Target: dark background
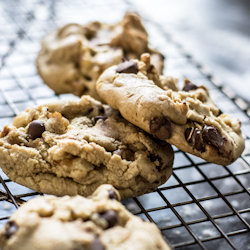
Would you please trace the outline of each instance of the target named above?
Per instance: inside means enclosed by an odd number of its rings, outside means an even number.
[[[211,0],[207,1],[195,0],[156,0],[152,1],[148,0],[135,0],[134,2],[148,17],[153,19],[164,26],[165,30],[170,32],[173,36],[175,40],[179,43],[199,61],[204,65],[208,66],[213,74],[221,79],[224,83],[229,85],[236,94],[240,96],[246,101],[250,102],[250,9],[250,0]]]

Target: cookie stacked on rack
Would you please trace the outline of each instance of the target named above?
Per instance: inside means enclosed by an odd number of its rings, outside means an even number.
[[[124,119],[118,111],[86,95],[83,95],[79,100],[73,101],[65,100],[30,108],[15,118],[12,126],[5,126],[0,135],[0,162],[3,170],[13,181],[31,188],[39,192],[57,195],[91,195],[96,188],[102,184],[110,184],[117,188],[123,198],[134,197],[154,190],[165,182],[171,176],[174,155],[171,146],[164,141],[160,141]],[[77,95],[87,94],[97,99],[102,99],[96,92],[96,82],[101,73],[107,68],[120,62],[122,58],[139,58],[141,53],[149,52],[154,59],[154,70],[162,71],[163,65],[163,57],[157,50],[150,47],[147,33],[137,13],[127,12],[122,21],[114,25],[103,24],[98,22],[93,22],[84,26],[77,24],[69,24],[46,36],[42,43],[42,47],[37,59],[38,72],[47,84],[54,89],[56,93],[71,92]]]
[[[91,195],[96,188],[102,184],[110,184],[117,188],[123,198],[134,197],[154,190],[165,182],[171,176],[174,155],[171,146],[164,141],[160,141],[124,119],[118,111],[93,99],[102,99],[96,92],[96,82],[101,73],[111,65],[118,64],[122,58],[139,58],[142,52],[149,52],[154,59],[154,70],[162,71],[164,61],[163,56],[149,45],[147,33],[137,13],[127,12],[122,21],[114,25],[103,24],[98,22],[93,22],[84,26],[77,24],[68,24],[45,37],[42,43],[42,47],[37,59],[38,72],[47,84],[58,93],[71,92],[77,95],[88,94],[92,96],[83,95],[79,100],[73,101],[65,100],[30,108],[16,117],[13,122],[12,126],[5,126],[0,135],[0,163],[4,171],[13,181],[31,188],[39,192],[57,195]]]
[[[209,92],[207,88],[203,86],[198,87],[186,79],[182,90],[174,89],[170,89],[173,84],[169,85],[170,79],[163,81],[164,77],[159,77],[154,67],[151,63],[149,54],[142,54],[141,61],[135,60],[131,60],[109,68],[101,75],[97,83],[97,90],[100,96],[113,108],[119,110],[122,116],[127,120],[150,134],[156,138],[167,142],[174,145],[181,150],[195,155],[215,164],[227,165],[232,163],[240,156],[244,149],[244,140],[240,131],[241,124],[239,120],[221,112],[215,105],[209,96]]]

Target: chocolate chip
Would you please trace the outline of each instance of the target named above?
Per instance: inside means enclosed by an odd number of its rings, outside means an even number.
[[[99,217],[107,221],[108,225],[107,229],[108,228],[110,228],[117,224],[118,221],[117,212],[113,210],[109,210],[99,215]]]
[[[29,126],[29,133],[28,138],[33,140],[37,138],[41,137],[42,133],[45,131],[45,127],[44,123],[38,120],[35,120],[31,122]]]
[[[198,87],[194,84],[188,80],[185,80],[183,89],[181,90],[188,92],[191,90],[196,90]]]
[[[118,199],[118,197],[115,191],[111,189],[111,190],[108,191],[109,197],[111,199],[119,200]]]
[[[203,128],[202,133],[203,139],[209,144],[214,146],[219,149],[223,146],[224,139],[219,132],[215,127],[211,125],[212,126],[205,125]]]
[[[131,61],[127,61],[120,63],[117,67],[116,72],[119,73],[132,73],[137,74],[138,70],[138,66],[137,65],[134,61],[130,60]]]
[[[224,113],[219,109],[218,115],[216,116],[219,116]]]
[[[190,141],[194,128],[193,127],[191,128],[192,127],[188,128],[185,130],[185,137],[188,142]]]
[[[105,247],[102,243],[99,238],[96,237],[96,239],[95,237],[91,244],[91,250],[105,250]]]
[[[95,117],[94,118],[95,123],[100,119],[104,121],[108,118],[105,116],[97,116]]]
[[[105,112],[105,110],[103,106],[98,106],[99,113],[100,113],[104,114]]]
[[[163,117],[157,117],[152,120],[151,119],[150,126],[150,133],[155,137],[161,140],[165,140],[171,137],[172,133],[172,129],[171,122],[166,116],[161,116]]]
[[[84,93],[89,92],[89,88],[86,86],[84,86],[83,94]]]
[[[156,167],[158,171],[161,171],[163,166],[163,164],[162,160],[160,156],[154,154],[150,154],[150,160],[153,162],[158,161],[159,163],[158,167],[157,165]]]
[[[92,108],[88,109],[84,114],[84,116],[88,116],[95,110]]]
[[[150,67],[147,69],[147,73],[149,73],[153,70],[154,66],[154,65],[150,63]]]
[[[84,75],[82,76],[88,81],[92,81],[92,78],[88,76]]]
[[[14,221],[10,221],[6,224],[6,228],[5,235],[6,239],[9,239],[14,233],[15,235],[15,233],[18,229],[18,227]]]
[[[200,130],[197,128],[191,127],[193,128],[187,128],[185,132],[185,137],[189,144],[193,146],[196,150],[203,152],[205,151],[205,147],[204,142],[202,138],[202,134]]]
[[[131,150],[127,149],[120,149],[116,150],[112,153],[115,154],[120,155],[122,159],[124,159],[128,161],[134,161],[134,154]]]

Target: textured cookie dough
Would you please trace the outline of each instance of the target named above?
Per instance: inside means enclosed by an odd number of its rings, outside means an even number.
[[[35,198],[22,205],[12,216],[3,229],[0,234],[0,246],[2,250],[82,250],[146,250],[168,250],[172,249],[163,239],[160,231],[155,224],[144,221],[140,218],[131,214],[118,200],[120,199],[119,193],[110,185],[101,185],[91,197],[86,198],[79,196],[72,197],[66,196],[60,198],[53,196],[47,196]]]
[[[116,187],[123,198],[137,196],[154,190],[168,179],[172,173],[173,153],[171,146],[165,142],[161,142],[122,118],[119,112],[106,105],[104,105],[88,96],[83,96],[78,100],[63,100],[30,108],[16,116],[11,126],[5,126],[0,135],[0,166],[10,179],[18,183],[40,192],[57,195],[74,195],[78,194],[86,196],[91,195],[96,188],[102,184],[110,184]]]
[[[159,139],[164,140],[184,151],[193,154],[213,163],[227,165],[235,161],[241,154],[244,149],[244,141],[242,137],[240,128],[241,124],[238,119],[233,118],[226,114],[221,114],[221,112],[215,105],[209,96],[208,90],[203,86],[198,87],[186,79],[183,90],[175,91],[179,89],[175,84],[174,79],[163,77],[159,77],[150,62],[150,54],[142,54],[140,63],[138,60],[131,60],[109,68],[101,75],[97,83],[97,89],[100,96],[111,106],[115,109],[119,110],[124,118]]]
[[[122,21],[114,25],[103,24],[98,22],[93,22],[83,26],[79,24],[68,24],[46,36],[42,42],[42,46],[37,59],[37,64],[38,72],[46,84],[58,94],[65,93],[72,93],[78,96],[84,95],[89,95],[100,101],[100,98],[95,89],[96,81],[102,72],[111,65],[115,65],[120,63],[123,57],[128,59],[135,58],[139,58],[142,53],[147,52],[151,53],[154,62],[159,72],[162,72],[164,62],[164,58],[157,50],[150,48],[148,41],[148,35],[142,24],[138,14],[131,12],[127,12]]]

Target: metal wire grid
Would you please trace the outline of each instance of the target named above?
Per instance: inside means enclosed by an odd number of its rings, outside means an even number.
[[[122,201],[130,211],[139,216],[155,223],[166,237],[176,249],[236,249],[241,250],[250,248],[250,183],[250,111],[248,105],[234,94],[228,87],[220,82],[183,50],[159,24],[145,18],[145,23],[153,44],[167,57],[165,73],[182,78],[187,77],[198,85],[203,84],[209,88],[211,96],[222,111],[239,118],[241,122],[246,144],[246,148],[242,155],[236,162],[229,166],[220,166],[206,162],[199,158],[182,152],[175,148],[174,174],[171,178],[154,192],[132,199]],[[12,122],[14,116],[24,109],[33,105],[64,98],[76,98],[70,94],[57,96],[37,76],[34,62],[39,46],[41,37],[50,31],[68,22],[77,21],[81,23],[96,19],[107,22],[114,22],[120,20],[127,8],[133,9],[130,2],[109,0],[104,3],[100,1],[71,1],[70,5],[65,1],[12,1],[7,3],[2,0],[0,3],[2,14],[0,33],[0,51],[2,63],[0,70],[0,126]],[[0,182],[0,225],[3,225],[20,204],[40,194],[13,182],[1,171]],[[108,16],[104,13],[115,13]],[[84,9],[84,15],[80,12]]]

